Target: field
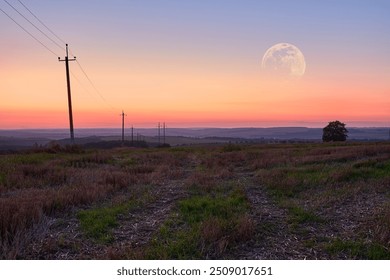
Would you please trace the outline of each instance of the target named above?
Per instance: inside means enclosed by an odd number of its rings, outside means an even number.
[[[84,150],[74,147],[49,149],[0,155],[0,259],[390,259],[390,143],[360,143],[326,144],[308,144],[279,144],[245,145],[227,144],[166,148],[120,148],[108,150]]]

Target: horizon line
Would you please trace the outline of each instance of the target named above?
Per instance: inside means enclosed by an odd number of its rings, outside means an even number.
[[[195,127],[189,126],[188,127],[184,126],[166,127],[166,129],[244,129],[242,128],[249,129],[259,129],[282,128],[299,128],[316,129],[320,129],[324,127],[317,126],[313,127],[309,126],[296,126],[231,126],[227,127],[223,126],[199,126]],[[34,130],[64,130],[68,131],[70,129],[66,127],[55,127],[51,128],[39,127],[34,127],[30,128],[0,128],[0,131],[11,131]],[[81,127],[73,129],[75,130],[101,129],[103,130],[108,129],[116,129],[121,130],[121,127]],[[389,129],[390,125],[386,126],[346,126],[352,128],[367,128],[372,129],[376,128]],[[137,127],[133,126],[134,129],[158,129],[156,125],[156,127],[144,126],[146,127]],[[132,129],[131,125],[130,127],[125,127],[125,129]]]

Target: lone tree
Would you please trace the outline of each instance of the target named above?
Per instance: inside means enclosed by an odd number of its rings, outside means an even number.
[[[340,121],[335,120],[337,121],[330,122],[327,126],[323,128],[323,134],[322,139],[324,142],[337,141],[346,141],[348,131],[345,127],[345,124],[340,122]]]

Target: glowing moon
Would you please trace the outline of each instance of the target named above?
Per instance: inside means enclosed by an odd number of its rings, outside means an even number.
[[[266,51],[263,57],[262,62],[262,68],[266,73],[274,75],[289,77],[300,77],[304,75],[306,67],[305,59],[303,53],[295,46],[291,44],[287,43],[280,43],[273,46]]]

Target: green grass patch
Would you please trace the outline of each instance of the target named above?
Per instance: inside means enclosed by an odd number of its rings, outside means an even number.
[[[98,208],[80,211],[77,216],[80,222],[81,228],[86,236],[93,239],[99,243],[109,243],[113,241],[113,236],[110,230],[118,226],[118,216],[125,213],[138,206],[143,202],[139,201],[131,200],[129,201],[115,206]]]
[[[338,168],[334,168],[330,173],[330,177],[333,178],[333,181],[344,182],[354,182],[364,180],[390,178],[390,161],[379,161],[370,159],[370,160],[363,161],[352,163],[346,164]]]
[[[202,253],[200,249],[199,236],[199,227],[182,228],[178,229],[176,228],[178,225],[171,227],[170,223],[168,222],[161,227],[157,235],[153,238],[148,247],[144,252],[144,259],[199,259],[202,257]]]
[[[301,207],[297,206],[294,206],[289,208],[289,212],[292,218],[292,221],[299,224],[308,223],[320,223],[324,222],[324,220],[312,212],[306,210]]]
[[[119,161],[121,167],[132,166],[134,166],[138,164],[138,162],[136,158],[132,157],[127,157],[129,158],[125,158]]]
[[[357,259],[380,260],[390,260],[390,250],[378,244],[374,243],[370,243],[366,244],[360,241],[345,241],[337,239],[332,242],[328,245],[327,244],[326,250],[332,255],[345,254],[350,259]]]
[[[390,161],[387,161],[383,162],[375,162],[371,163],[372,165],[367,165],[365,166],[361,164],[360,165],[358,164],[354,165],[354,168],[358,170],[358,174],[354,174],[356,179],[357,178],[373,178],[377,179],[386,177],[390,177]],[[369,161],[368,164],[370,164],[370,163]]]
[[[108,243],[112,241],[113,237],[109,229],[116,227],[118,225],[117,218],[118,215],[123,213],[126,211],[127,207],[123,205],[118,206],[109,208],[109,207],[87,210],[79,212],[77,216],[80,222],[81,228],[87,237],[89,237],[100,243]]]
[[[252,224],[245,217],[245,213],[249,206],[244,193],[239,188],[231,191],[228,195],[214,195],[197,196],[191,197],[180,202],[178,206],[178,216],[171,219],[164,224],[144,252],[146,259],[199,259],[209,255],[218,256],[230,245],[252,230]],[[248,232],[243,231],[246,227]]]
[[[285,167],[281,167],[268,170],[269,169],[264,169],[258,170],[257,175],[261,183],[265,183],[272,195],[278,198],[289,197],[294,197],[298,195],[302,192],[308,189],[325,185],[328,182],[329,178],[330,167],[323,165],[311,165],[313,166]]]
[[[372,160],[363,162],[335,163],[306,165],[291,167],[281,167],[270,169],[264,169],[258,170],[256,176],[259,178],[260,182],[265,184],[269,189],[271,195],[278,199],[298,197],[303,192],[309,189],[325,187],[335,183],[346,182],[355,182],[364,180],[390,178],[390,161],[384,161],[380,162]]]
[[[210,196],[196,196],[181,202],[179,204],[180,213],[186,223],[190,224],[198,223],[210,217],[218,217],[222,219],[227,219],[235,215],[235,214],[244,212],[248,207],[247,203],[246,198],[243,192],[239,190],[236,190],[226,198],[220,195],[216,197]]]
[[[1,159],[2,162],[7,165],[14,165],[25,164],[32,165],[41,164],[48,161],[58,157],[58,155],[51,154],[47,153],[32,153],[30,154],[16,154],[4,156]]]

